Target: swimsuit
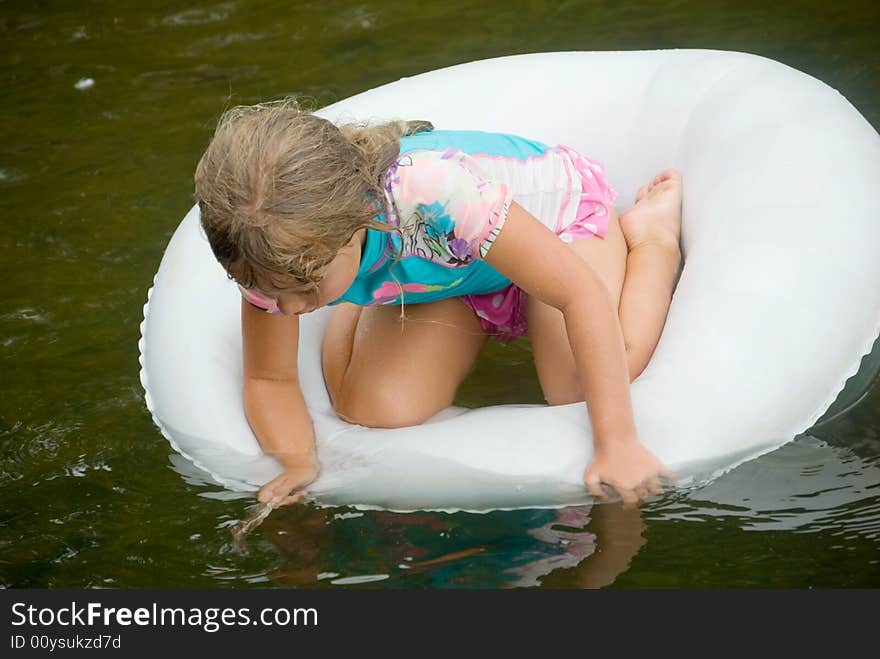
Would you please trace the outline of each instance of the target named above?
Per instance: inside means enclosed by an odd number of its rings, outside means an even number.
[[[525,292],[483,260],[503,227],[512,201],[517,202],[566,242],[606,233],[615,192],[605,181],[603,166],[563,145],[549,147],[542,143],[512,135],[474,131],[435,130],[401,138],[399,155],[385,175],[385,213],[377,201],[377,220],[400,229],[403,235],[368,228],[357,276],[347,291],[330,305],[345,301],[365,306],[426,303],[457,296],[479,316],[483,329],[503,344],[525,333]],[[254,291],[242,289],[246,299],[260,308],[273,311],[273,302]]]

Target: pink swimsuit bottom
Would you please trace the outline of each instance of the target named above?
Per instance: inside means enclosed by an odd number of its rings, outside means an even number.
[[[582,182],[582,193],[574,221],[556,232],[560,239],[568,243],[593,236],[605,238],[616,192],[606,183],[603,165],[561,145],[569,154]],[[527,330],[526,309],[526,292],[512,283],[503,289],[491,293],[478,295],[464,295],[459,298],[477,314],[485,331],[498,342],[505,344],[525,334]]]

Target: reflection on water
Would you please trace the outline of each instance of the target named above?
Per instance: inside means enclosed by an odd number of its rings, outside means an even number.
[[[868,540],[874,547],[880,535],[880,467],[875,460],[865,461],[848,449],[836,448],[817,438],[805,435],[787,446],[743,465],[711,483],[694,490],[674,492],[634,510],[624,510],[618,503],[542,510],[498,511],[485,514],[399,513],[308,508],[276,510],[248,540],[252,545],[267,539],[276,551],[281,564],[264,574],[269,582],[284,586],[321,587],[370,584],[374,587],[531,587],[538,586],[594,588],[612,585],[640,553],[652,550],[645,532],[654,523],[694,523],[749,532],[784,532],[829,536],[832,549],[845,549],[847,540]],[[859,575],[869,583],[880,573],[880,559],[871,557]],[[687,586],[681,575],[659,576],[661,581],[642,585]]]
[[[644,526],[638,510],[623,511],[618,503],[595,508],[575,507],[558,510],[499,511],[485,514],[394,513],[373,511],[341,515],[328,510],[277,511],[262,525],[262,534],[277,549],[282,563],[266,575],[272,582],[287,586],[309,586],[350,585],[385,581],[380,587],[526,587],[542,585],[543,579],[556,570],[569,569],[568,586],[592,588],[611,584],[642,546]]]
[[[864,2],[782,4],[743,0],[733,15],[696,0],[669,3],[650,13],[629,2],[448,2],[430,11],[416,3],[334,0],[325,3],[155,2],[132,8],[101,1],[82,6],[51,0],[35,5],[7,3],[0,19],[0,82],[9,101],[0,107],[0,215],[4,255],[0,267],[0,587],[75,587],[241,588],[294,585],[353,588],[455,587],[878,586],[880,387],[840,418],[698,490],[675,493],[644,506],[635,516],[610,505],[559,510],[523,510],[482,515],[398,514],[303,506],[274,512],[246,538],[246,552],[235,552],[230,531],[254,500],[222,490],[177,462],[145,410],[138,375],[136,340],[146,291],[173,229],[192,202],[192,171],[223,107],[300,92],[326,104],[404,76],[476,59],[526,52],[691,47],[737,50],[769,56],[824,80],[847,97],[875,127],[880,119],[880,66],[875,45],[880,4]],[[463,405],[542,401],[526,342],[502,349],[492,343],[456,401]]]

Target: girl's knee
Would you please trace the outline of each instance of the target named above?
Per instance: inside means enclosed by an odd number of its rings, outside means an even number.
[[[578,380],[572,382],[570,378],[568,383],[558,382],[553,383],[543,390],[545,400],[548,406],[556,406],[584,402],[584,393],[581,388]]]
[[[334,404],[334,409],[341,418],[347,422],[374,428],[396,428],[420,425],[438,411],[407,401],[412,401],[412,392],[402,390],[387,383],[377,383],[373,386],[350,387],[344,384]]]

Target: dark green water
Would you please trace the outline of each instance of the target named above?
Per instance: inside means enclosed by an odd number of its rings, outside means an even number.
[[[369,587],[589,587],[803,587],[880,586],[880,388],[844,416],[694,492],[676,493],[630,514],[613,507],[486,514],[401,514],[301,507],[277,511],[251,536],[246,554],[233,551],[229,528],[251,504],[177,472],[173,453],[147,415],[138,378],[137,339],[147,289],[172,231],[192,202],[192,171],[220,112],[228,103],[250,103],[291,93],[311,95],[323,105],[404,76],[477,59],[525,52],[689,47],[748,51],[780,60],[827,82],[847,97],[875,127],[880,126],[880,10],[876,3],[666,2],[448,2],[438,3],[330,1],[197,4],[165,1],[130,6],[120,2],[0,2],[0,79],[6,100],[0,109],[0,293],[0,587],[333,587],[364,583]],[[542,401],[525,343],[504,351],[490,347],[459,395],[460,405]],[[95,80],[87,90],[74,87],[83,77]]]

